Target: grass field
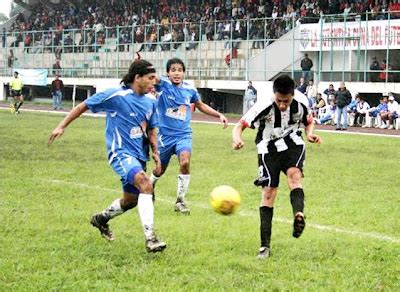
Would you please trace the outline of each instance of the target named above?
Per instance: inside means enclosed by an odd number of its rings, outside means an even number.
[[[271,257],[263,262],[255,259],[259,245],[259,227],[258,210],[260,191],[252,183],[257,174],[254,140],[255,132],[250,130],[245,131],[246,147],[239,152],[231,150],[231,127],[223,131],[219,125],[194,124],[194,152],[192,160],[192,176],[188,199],[193,214],[186,217],[176,215],[173,210],[176,187],[177,163],[173,160],[166,174],[158,183],[155,221],[158,234],[169,245],[162,254],[146,254],[144,247],[144,240],[136,209],[110,222],[117,239],[114,243],[106,242],[88,222],[91,215],[103,209],[120,194],[120,181],[106,162],[103,119],[81,118],[70,126],[63,137],[47,149],[46,141],[49,134],[62,118],[58,116],[22,112],[19,117],[0,110],[0,291],[19,290],[176,290],[331,290],[348,291],[379,290],[400,291],[400,163],[400,140],[396,138],[320,133],[324,140],[323,146],[308,145],[304,184],[306,197],[307,226],[301,239],[291,238],[291,210],[288,190],[283,175],[280,191],[275,208]],[[220,216],[209,208],[208,197],[212,188],[222,184],[232,185],[242,194],[242,205],[239,213],[232,216]]]

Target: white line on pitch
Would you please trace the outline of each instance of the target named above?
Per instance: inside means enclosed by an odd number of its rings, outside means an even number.
[[[390,236],[383,234],[371,232],[367,232],[353,231],[335,227],[312,223],[307,223],[307,227],[310,227],[322,231],[339,233],[354,236],[370,238],[379,240],[384,241],[396,243],[400,243],[400,239]],[[83,188],[94,189],[102,191],[111,192],[115,193],[116,190],[102,187],[87,185],[88,184],[59,180],[46,180],[40,180],[49,183],[70,185]],[[275,217],[273,220],[280,223],[293,224],[293,221],[288,219],[279,217]],[[203,209],[207,209],[211,208],[208,205],[197,202],[191,201],[190,204]],[[250,217],[255,217],[257,214],[241,211],[237,213],[239,216]],[[157,201],[159,201],[173,205],[175,202],[157,197]]]

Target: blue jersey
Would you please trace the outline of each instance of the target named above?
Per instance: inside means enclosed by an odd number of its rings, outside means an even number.
[[[118,155],[126,153],[133,156],[142,161],[147,161],[149,158],[148,151],[149,149],[143,134],[147,128],[155,128],[158,124],[156,109],[156,100],[144,95],[140,96],[134,93],[132,89],[124,88],[113,88],[96,94],[85,100],[87,107],[94,113],[102,111],[106,112],[106,143],[108,154],[108,158],[110,162]]]
[[[158,101],[159,131],[161,135],[174,136],[178,136],[191,133],[190,123],[192,115],[191,111],[190,104],[197,102],[200,98],[199,94],[196,88],[184,81],[181,86],[176,86],[167,78],[161,78],[160,83],[156,85],[156,89],[159,95]]]

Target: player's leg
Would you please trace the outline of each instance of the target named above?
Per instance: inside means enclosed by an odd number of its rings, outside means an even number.
[[[268,154],[258,154],[259,178],[254,183],[258,186],[262,186],[262,196],[259,210],[260,216],[260,235],[261,243],[257,258],[261,260],[270,256],[270,246],[272,230],[272,222],[274,207],[274,202],[276,197],[279,184],[280,166],[280,153],[270,153]]]
[[[18,96],[17,97],[17,98],[19,101],[19,102],[16,108],[16,113],[19,113],[19,110],[20,108],[24,102],[24,98],[22,94],[20,92]]]
[[[181,138],[178,142],[176,146],[176,154],[179,160],[180,169],[177,182],[177,197],[175,207],[175,211],[186,215],[190,214],[190,210],[187,206],[185,199],[188,191],[190,180],[190,162],[192,146],[192,141],[191,136],[186,136],[188,137]]]
[[[304,204],[304,193],[302,184],[303,172],[302,170],[305,159],[305,145],[297,145],[293,147],[289,147],[287,151],[287,157],[285,160],[285,167],[284,171],[287,176],[288,186],[290,190],[290,200],[292,207],[294,219],[293,228],[293,236],[297,238],[300,237],[305,227]]]
[[[165,136],[160,134],[158,137],[158,147],[160,158],[161,163],[161,167],[160,171],[153,170],[150,176],[150,179],[153,185],[153,189],[155,187],[156,183],[159,179],[165,172],[168,167],[171,156],[174,154],[175,144],[175,139],[172,137]]]
[[[153,188],[152,184],[150,180],[144,171],[140,171],[134,174],[134,185],[140,192],[138,200],[138,209],[145,236],[145,244],[147,252],[157,252],[161,251],[166,248],[166,243],[159,240],[155,234],[154,229],[154,206],[152,198]]]
[[[132,208],[136,207],[138,200],[138,192],[133,189],[133,185],[129,187],[124,187],[123,197],[115,200],[111,203],[111,205],[101,212],[92,216],[91,220],[91,224],[99,229],[102,236],[110,241],[116,240],[114,236],[108,225],[108,221],[122,214]],[[124,191],[130,188],[130,192]]]

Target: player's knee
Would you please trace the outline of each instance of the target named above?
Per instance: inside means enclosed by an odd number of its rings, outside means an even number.
[[[181,173],[184,174],[188,174],[190,170],[190,157],[185,155],[186,156],[181,156],[180,159],[180,165]]]
[[[127,197],[124,197],[121,201],[121,208],[125,211],[126,211],[133,208],[137,206],[138,200],[138,196],[131,196]]]
[[[150,180],[144,172],[140,172],[136,174],[135,179],[135,185],[139,190],[141,193],[145,193],[150,194],[153,192],[153,186]]]

